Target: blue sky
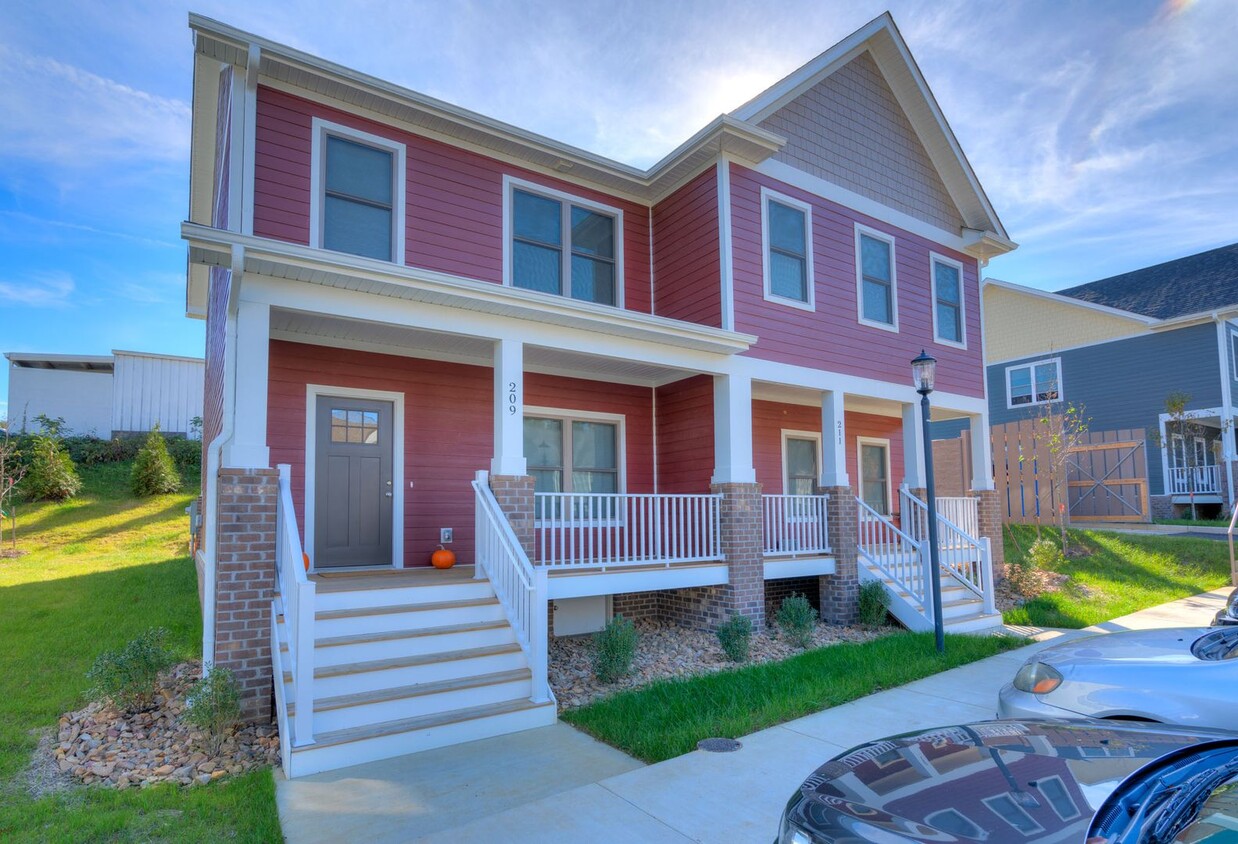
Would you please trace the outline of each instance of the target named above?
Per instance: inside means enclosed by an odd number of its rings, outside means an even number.
[[[1115,0],[1111,2],[870,2],[859,0],[553,2],[199,2],[67,2],[7,3],[0,28],[0,350],[98,354],[117,348],[201,355],[204,324],[183,318],[185,251],[177,230],[186,213],[192,44],[185,20],[190,9],[357,69],[622,161],[647,167],[718,114],[731,110],[889,7],[1008,231],[1022,248],[990,265],[988,275],[1047,289],[1066,287],[1238,240],[1238,4],[1229,0]],[[7,394],[7,372],[0,368],[0,417]]]

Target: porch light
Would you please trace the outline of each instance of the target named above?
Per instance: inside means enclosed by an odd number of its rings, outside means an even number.
[[[921,354],[911,361],[913,377],[913,384],[919,394],[926,396],[934,390],[936,359],[922,349]]]

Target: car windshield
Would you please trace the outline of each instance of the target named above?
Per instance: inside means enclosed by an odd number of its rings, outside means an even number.
[[[1198,659],[1208,661],[1217,661],[1238,658],[1238,628],[1227,628],[1213,631],[1200,637],[1192,646],[1192,652]]]

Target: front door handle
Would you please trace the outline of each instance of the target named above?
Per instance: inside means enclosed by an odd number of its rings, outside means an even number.
[[[390,491],[389,491],[385,493],[386,498],[387,497],[393,497],[393,493]]]

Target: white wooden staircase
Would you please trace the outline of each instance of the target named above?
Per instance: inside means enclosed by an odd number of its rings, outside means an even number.
[[[883,582],[890,596],[890,613],[909,630],[926,631],[934,629],[931,590],[931,562],[927,532],[927,504],[900,489],[901,527],[857,498],[859,514],[858,534],[859,574],[861,580]],[[938,516],[938,543],[942,598],[942,618],[945,631],[953,633],[977,633],[1001,628],[1002,618],[995,608],[990,546],[988,539],[975,536],[974,519],[966,531],[939,511]],[[955,508],[946,507],[958,522],[967,522]]]

